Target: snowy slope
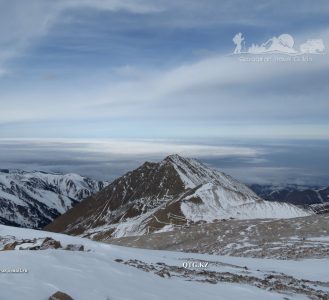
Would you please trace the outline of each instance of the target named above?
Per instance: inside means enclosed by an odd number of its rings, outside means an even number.
[[[227,300],[244,299],[248,300],[269,299],[308,299],[308,295],[315,299],[324,299],[328,295],[329,259],[313,259],[293,261],[282,261],[271,259],[258,259],[161,251],[128,248],[110,245],[76,237],[0,225],[0,239],[10,236],[17,239],[30,239],[42,237],[51,237],[63,244],[83,244],[86,251],[46,250],[22,250],[2,251],[0,257],[0,270],[15,268],[27,269],[28,273],[0,273],[1,299],[24,300],[42,300],[47,298],[57,291],[65,292],[76,300],[152,300],[156,299]],[[192,268],[183,269],[183,262],[193,262],[206,261],[210,264],[204,269]],[[163,270],[168,270],[163,277]]]
[[[50,222],[56,217],[65,212],[74,205],[83,199],[98,191],[107,184],[104,182],[100,182],[75,174],[58,174],[41,172],[35,171],[31,172],[27,172],[19,170],[0,170],[0,223],[33,228],[39,228],[44,226]]]
[[[227,189],[219,185],[214,185],[213,183],[209,183],[203,185],[199,188],[191,195],[185,198],[181,205],[181,209],[185,217],[186,218],[196,222],[201,220],[212,221],[215,219],[226,219],[231,218],[242,219],[277,218],[293,218],[299,216],[307,216],[309,213],[295,206],[284,203],[264,201],[248,194],[244,194]],[[198,197],[202,202],[197,205],[187,200]]]
[[[171,155],[159,163],[147,163],[119,178],[93,197],[84,201],[73,209],[60,217],[46,228],[51,231],[68,233],[76,235],[87,236],[95,239],[104,240],[110,237],[117,237],[146,234],[152,232],[170,230],[175,226],[187,225],[199,221],[212,222],[217,219],[235,218],[242,219],[267,218],[292,218],[310,215],[312,213],[291,205],[264,201],[246,186],[228,175],[217,170],[212,169],[195,160],[182,157],[178,155]]]
[[[245,185],[241,183],[232,177],[224,173],[214,169],[210,168],[196,160],[179,156],[178,154],[167,156],[167,158],[160,164],[171,163],[179,175],[184,184],[185,188],[194,188],[200,185],[207,183],[211,183],[233,191],[242,193],[251,197],[258,198],[256,194]]]

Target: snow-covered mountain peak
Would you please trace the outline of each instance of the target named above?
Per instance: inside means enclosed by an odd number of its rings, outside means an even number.
[[[96,181],[73,173],[64,174],[54,173],[49,173],[41,171],[27,171],[12,169],[2,169],[0,172],[0,223],[26,227],[38,228],[44,226],[79,202],[83,199],[97,192],[107,185],[107,182]]]
[[[174,168],[182,180],[186,188],[194,188],[202,184],[215,181],[219,177],[218,175],[220,172],[212,170],[206,166],[194,159],[186,158],[180,156],[176,154],[174,154],[165,158],[160,164],[164,165],[168,164],[174,167]]]
[[[157,164],[148,162],[119,178],[94,196],[87,199],[60,217],[46,228],[52,231],[65,232],[98,238],[117,237],[131,235],[139,235],[156,231],[201,221],[211,222],[217,219],[235,218],[242,219],[265,218],[287,218],[305,216],[310,213],[292,205],[285,207],[279,203],[267,202],[259,197],[243,184],[226,174],[210,168],[196,160],[182,157],[178,155],[170,155]],[[290,213],[285,213],[288,208]]]
[[[246,193],[252,197],[259,198],[256,194],[243,184],[242,184],[230,176],[224,173],[209,167],[195,159],[187,158],[182,157],[177,154],[173,154],[165,158],[160,164],[171,164],[179,175],[184,184],[185,188],[194,188],[207,183],[212,183],[233,191],[238,192]]]

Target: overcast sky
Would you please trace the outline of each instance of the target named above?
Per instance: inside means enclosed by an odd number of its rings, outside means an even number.
[[[313,147],[329,139],[329,1],[297,0],[293,1],[215,0],[157,0],[0,0],[0,139],[50,139],[54,138],[111,140],[126,139],[125,143],[132,139],[153,141],[154,147],[162,147],[161,154],[173,151],[205,157],[204,153],[213,152],[200,147],[200,140],[207,140],[207,147],[214,146],[210,141],[216,141],[216,147],[233,146],[227,140],[243,141],[244,146],[233,144],[239,151],[239,155],[259,158],[260,154],[247,140],[258,140],[258,146],[281,140],[288,144],[292,141],[303,140],[305,144],[311,143]],[[308,39],[322,39],[327,49],[323,55],[310,55],[311,62],[279,62],[261,63],[240,61],[239,55],[230,55],[235,48],[232,39],[237,32],[243,32],[245,47],[263,43],[286,32],[294,37],[296,48]],[[176,140],[194,146],[193,151],[169,146]],[[139,150],[147,155],[150,144],[142,144]],[[167,148],[158,144],[158,139],[164,139]],[[6,157],[2,153],[1,164],[6,165]],[[217,165],[223,155],[217,153]],[[237,152],[224,157],[237,157]],[[246,154],[245,148],[256,152]],[[317,169],[311,174],[324,172]]]

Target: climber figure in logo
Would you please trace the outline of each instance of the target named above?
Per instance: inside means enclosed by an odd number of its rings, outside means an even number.
[[[241,45],[243,40],[244,42],[244,37],[243,39],[242,34],[241,32],[239,33],[238,33],[234,36],[233,41],[236,46],[235,51],[234,49],[234,54],[240,54],[241,52],[242,47]]]

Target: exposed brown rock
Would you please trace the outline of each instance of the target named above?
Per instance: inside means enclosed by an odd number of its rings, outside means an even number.
[[[16,242],[6,244],[2,250],[2,251],[15,250],[15,246],[16,247],[18,243],[15,241]]]
[[[189,199],[189,201],[195,204],[203,204],[203,202],[201,198],[197,197],[193,197]]]
[[[47,237],[43,242],[40,248],[40,250],[51,249],[55,249],[62,248],[62,247],[59,241],[57,241],[49,237]]]
[[[75,300],[72,297],[65,293],[60,291],[58,291],[55,293],[51,296],[50,296],[48,300]]]
[[[177,172],[173,166],[171,160],[164,160],[162,164],[146,162],[140,167],[124,175],[95,195],[86,199],[45,227],[45,230],[56,232],[63,232],[75,235],[83,234],[85,227],[91,228],[101,226],[107,224],[115,224],[126,218],[134,217],[146,212],[158,206],[160,201],[165,201],[184,192],[185,188],[183,183]],[[159,228],[164,227],[154,222],[152,226]],[[177,213],[177,207],[173,208]]]

